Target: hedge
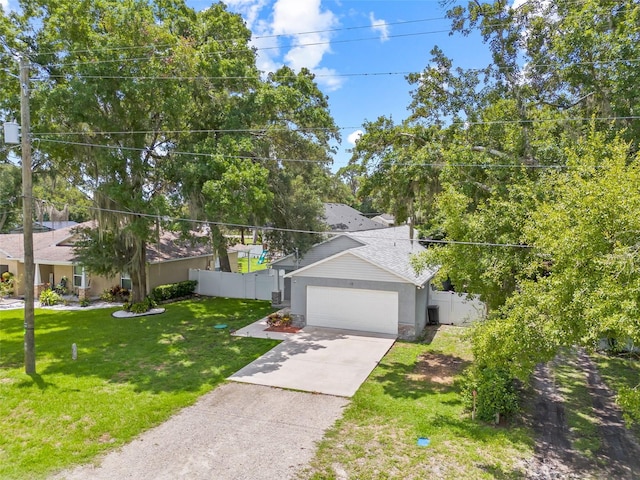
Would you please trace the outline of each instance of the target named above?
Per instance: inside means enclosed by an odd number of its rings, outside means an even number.
[[[156,287],[152,290],[150,295],[153,300],[157,302],[160,302],[192,295],[194,292],[198,282],[194,280],[184,281],[170,284],[162,285]]]

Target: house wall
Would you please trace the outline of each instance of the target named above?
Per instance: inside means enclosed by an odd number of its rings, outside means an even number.
[[[273,264],[273,268],[283,269],[289,272],[312,264],[341,252],[356,247],[363,245],[352,238],[345,236],[339,236],[332,239],[314,246],[300,258],[296,261],[295,255],[283,258]]]
[[[398,291],[399,315],[399,332],[406,332],[407,336],[415,335],[416,323],[416,308],[417,304],[416,293],[416,287],[411,283],[382,282],[378,281],[311,277],[294,276],[292,280],[291,311],[293,315],[305,317],[307,305],[307,297],[306,292],[307,286],[319,286],[343,288],[352,288],[373,290],[394,291]]]
[[[428,309],[429,301],[430,283],[421,288],[416,290],[416,321],[415,336],[420,335],[426,326],[428,322]]]
[[[4,257],[0,257],[0,264],[8,266],[8,271],[13,274],[14,278],[14,295],[19,295],[23,294],[23,289],[22,285],[24,277],[24,270],[21,264],[16,260],[8,259]]]
[[[104,291],[112,288],[113,286],[120,285],[120,276],[112,277],[106,277],[100,276],[93,274],[87,273],[87,280],[89,284],[90,291],[89,292],[90,297],[99,297]]]
[[[348,252],[324,263],[320,263],[296,275],[296,278],[307,277],[342,278],[353,280],[372,280],[380,282],[388,282],[403,283],[401,278],[366,261],[357,256]]]
[[[200,269],[205,270],[214,257],[210,256],[202,256],[204,257],[191,258],[166,262],[156,263],[148,265],[147,276],[147,293],[150,293],[152,289],[160,285],[179,282],[189,280],[189,269]]]

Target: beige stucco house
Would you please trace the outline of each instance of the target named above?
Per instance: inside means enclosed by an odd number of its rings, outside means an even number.
[[[67,287],[82,298],[99,295],[105,290],[117,285],[130,289],[131,282],[126,272],[111,278],[93,275],[74,262],[73,246],[78,237],[74,229],[81,227],[91,226],[91,221],[79,225],[33,234],[36,295],[47,286],[58,284],[64,276],[67,280]],[[172,232],[163,232],[155,243],[149,243],[147,250],[147,293],[159,285],[187,280],[189,269],[210,269],[214,258],[208,245],[181,240],[177,234]],[[11,272],[16,280],[14,295],[19,296],[24,294],[24,238],[22,233],[0,235],[0,274],[5,271]]]

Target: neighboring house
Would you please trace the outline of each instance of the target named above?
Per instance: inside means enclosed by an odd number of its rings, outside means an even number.
[[[36,295],[47,285],[57,285],[63,277],[67,277],[67,287],[82,297],[101,295],[104,290],[117,285],[127,288],[131,288],[131,281],[126,272],[122,272],[119,276],[108,278],[90,274],[74,261],[73,246],[78,237],[74,230],[78,227],[92,226],[92,221],[74,226],[33,234]],[[189,269],[194,268],[206,269],[211,267],[213,256],[210,248],[204,244],[181,240],[175,232],[163,232],[156,241],[147,245],[147,293],[157,285],[187,280]],[[14,295],[24,295],[24,237],[20,234],[0,234],[0,271],[10,271],[17,280],[17,290]]]
[[[382,224],[385,227],[390,227],[395,225],[395,218],[393,215],[384,213],[371,218],[372,221]]]
[[[62,229],[75,226],[79,224],[74,221],[45,221],[41,222],[34,222],[33,227],[33,233],[42,232],[48,232],[54,230]],[[22,233],[24,227],[20,226],[20,227],[13,229],[8,233]]]
[[[375,229],[380,228],[384,228],[384,225],[364,216],[361,212],[345,204],[335,203],[324,203],[325,212],[324,217],[324,221],[328,226],[330,231],[335,232],[350,232]]]
[[[411,264],[411,256],[426,250],[416,241],[410,240],[410,226],[405,226],[344,233],[314,246],[302,257],[290,255],[272,263],[272,268],[285,271],[283,288],[285,300],[290,300],[292,315],[303,320],[306,325],[396,335],[405,338],[414,338],[421,333],[428,322],[429,284],[438,269],[430,269],[417,274]]]

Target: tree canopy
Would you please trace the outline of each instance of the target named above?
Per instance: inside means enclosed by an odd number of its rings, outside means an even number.
[[[346,172],[361,198],[369,197],[378,208],[392,210],[402,219],[424,212],[415,218],[425,240],[437,237],[446,243],[430,243],[427,253],[415,260],[416,269],[439,263],[441,278],[450,280],[456,290],[480,295],[489,307],[489,319],[476,327],[474,348],[479,364],[507,370],[524,379],[538,361],[549,359],[563,346],[580,345],[594,349],[603,337],[622,342],[639,340],[638,249],[637,203],[640,199],[638,184],[638,70],[640,6],[635,1],[526,1],[515,9],[505,0],[451,6],[452,34],[480,32],[493,59],[486,68],[470,70],[455,66],[442,48],[434,47],[431,62],[424,70],[406,77],[413,89],[409,117],[398,124],[384,117],[368,124]]]
[[[78,261],[97,274],[129,273],[136,302],[146,295],[146,247],[160,223],[174,229],[172,218],[190,219],[189,227],[208,225],[216,252],[225,259],[227,227],[253,225],[303,231],[320,230],[321,199],[336,185],[329,179],[330,143],[339,133],[330,115],[327,100],[308,71],[295,72],[285,67],[264,77],[255,66],[255,53],[249,43],[251,35],[240,16],[229,12],[222,2],[196,13],[181,0],[61,1],[21,0],[17,10],[0,16],[4,53],[0,55],[2,65],[13,71],[12,55],[26,55],[32,62],[31,128],[39,144],[34,156],[36,180],[61,179],[79,187],[94,201],[90,210],[97,221],[98,231],[90,232],[76,250]],[[311,245],[310,235],[270,233],[273,245],[287,250]],[[8,82],[1,87],[0,112],[7,118],[16,113],[17,82]]]

